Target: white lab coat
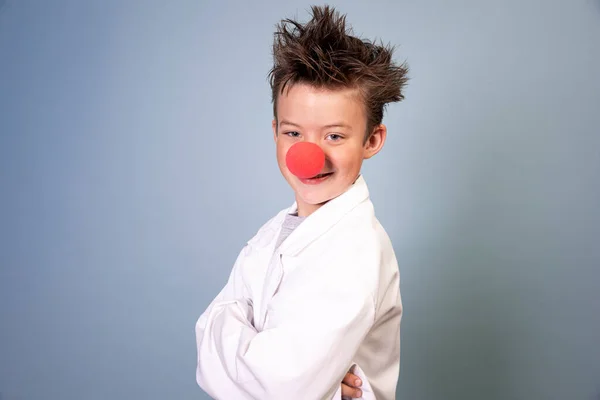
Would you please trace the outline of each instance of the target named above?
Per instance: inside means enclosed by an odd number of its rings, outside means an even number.
[[[240,252],[227,283],[196,323],[197,355],[197,382],[211,397],[221,400],[321,400],[341,399],[341,380],[351,367],[363,380],[363,399],[394,400],[399,370],[401,303],[398,266],[390,240],[376,218],[364,178],[360,175],[353,186],[345,193],[329,202],[305,219],[278,248],[274,248],[286,213],[296,212],[296,204],[280,212],[263,226]]]

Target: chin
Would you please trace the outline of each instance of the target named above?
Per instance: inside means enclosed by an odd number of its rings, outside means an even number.
[[[296,194],[304,203],[312,205],[321,205],[329,201],[338,196],[337,191],[332,191],[331,188],[306,188],[301,186],[297,188]]]
[[[286,179],[296,194],[296,197],[306,204],[318,206],[328,202],[344,192],[340,187],[341,181],[340,183],[336,177],[331,176],[320,182],[304,183],[299,179],[287,174]]]
[[[326,191],[320,190],[317,188],[307,188],[300,184],[296,184],[293,188],[297,198],[303,202],[307,204],[314,205],[318,205],[330,200],[330,197]]]
[[[309,205],[321,205],[325,203],[326,203],[334,197],[324,196],[319,197],[309,196],[305,196],[299,195],[300,199],[305,203]]]

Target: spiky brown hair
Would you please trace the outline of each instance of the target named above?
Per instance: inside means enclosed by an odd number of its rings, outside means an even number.
[[[292,19],[285,19],[280,22],[274,35],[273,52],[274,64],[269,73],[274,115],[277,120],[277,99],[284,90],[297,83],[306,83],[315,87],[328,89],[349,88],[357,89],[363,100],[367,117],[366,136],[370,134],[374,127],[381,124],[386,104],[403,100],[404,96],[402,91],[408,80],[408,68],[405,63],[398,65],[392,61],[394,46],[377,45],[371,41],[353,36],[351,29],[346,27],[346,15],[341,15],[334,9],[328,6],[311,6],[312,18],[304,25]]]

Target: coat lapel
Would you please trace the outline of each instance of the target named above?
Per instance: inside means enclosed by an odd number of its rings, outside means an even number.
[[[316,240],[331,228],[348,213],[361,203],[369,198],[369,191],[364,179],[361,174],[353,185],[343,194],[331,200],[305,219],[289,236],[281,245],[277,251],[284,256],[295,256],[311,243]],[[294,212],[298,209],[296,203],[286,212]]]
[[[254,291],[254,320],[256,329],[262,330],[266,318],[269,301],[276,293],[281,283],[284,273],[282,262],[282,257],[288,257],[293,258],[311,243],[315,241],[358,205],[369,198],[368,188],[361,175],[346,192],[324,205],[304,220],[284,241],[277,250],[275,245],[282,228],[286,213],[296,213],[298,207],[295,203],[290,207],[282,211],[260,229],[256,236],[248,242],[253,255],[251,263],[257,272],[262,269],[262,273],[253,276],[264,277],[263,282],[255,282],[255,286],[258,290]]]

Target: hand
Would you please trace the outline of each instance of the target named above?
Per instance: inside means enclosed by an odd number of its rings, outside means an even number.
[[[359,377],[349,372],[345,376],[341,384],[342,388],[342,397],[345,398],[351,398],[349,399],[359,398],[362,396],[362,392],[360,389],[362,382]]]

